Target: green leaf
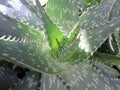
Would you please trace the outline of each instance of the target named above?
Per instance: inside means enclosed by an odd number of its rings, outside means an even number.
[[[58,40],[61,44],[63,41],[64,37],[63,35],[59,30],[52,22],[49,18],[45,13],[45,12],[41,6],[39,3],[40,3],[38,0],[37,4],[39,4],[37,7],[36,4],[37,3],[33,0],[27,1],[29,0],[22,1],[18,0],[14,1],[8,1],[10,0],[4,1],[2,0],[0,3],[1,3],[0,6],[1,7],[0,10],[3,14],[8,15],[10,17],[14,17],[18,20],[28,23],[30,25],[31,25],[40,30],[46,30],[46,38],[47,36],[51,47],[51,48],[54,52],[56,55],[56,53],[59,49],[59,46],[56,40]],[[19,6],[16,6],[17,5]]]
[[[115,56],[107,54],[101,53],[95,53],[93,56],[93,61],[95,61],[103,63],[110,66],[115,66],[113,65],[117,66],[120,66],[120,57]]]
[[[67,44],[69,45],[65,47],[60,51],[58,56],[59,60],[63,62],[67,61],[71,62],[69,61],[73,60],[73,58],[77,58],[78,60],[78,57],[74,57],[73,54],[76,53],[77,56],[77,50],[79,50],[77,46],[78,46],[79,42],[79,39],[76,39],[74,40],[69,44]],[[79,54],[80,54],[80,53],[79,52]],[[72,56],[73,56],[73,57],[72,57]]]
[[[81,32],[80,35],[80,41],[81,39],[79,46],[85,50],[87,52],[93,52],[106,40],[109,36],[110,35],[114,32],[115,32],[115,29],[119,27],[120,21],[119,22],[120,17],[119,17],[114,20],[108,21],[107,23],[95,28],[87,28],[80,31]]]
[[[18,20],[25,22],[32,26],[33,26],[38,29],[40,30],[44,30],[43,24],[44,24],[42,20],[37,14],[35,11],[36,11],[33,7],[29,7],[31,6],[29,5],[25,2],[25,0],[24,1],[16,0],[11,0],[13,1],[9,0],[1,0],[0,3],[0,12],[1,12],[6,15],[10,17],[14,17]],[[30,0],[29,1],[30,3]]]
[[[117,20],[109,21],[108,23],[96,28],[86,29],[81,30],[80,33],[81,31],[80,36],[80,40],[81,40],[79,44],[79,47],[83,48],[86,52],[94,52],[96,49],[97,48],[102,44],[100,43],[103,43],[109,35],[115,31],[115,28],[119,27],[120,23],[120,18],[115,19]]]
[[[111,0],[107,1],[109,0],[105,1],[107,0],[102,0],[102,2],[94,7],[95,8],[90,9],[87,13],[83,14],[80,19],[81,23],[81,27],[84,28],[94,28],[99,27],[108,22],[112,20],[114,20],[114,19],[119,17],[120,10],[119,3],[120,5],[120,1],[118,0]],[[90,22],[92,23],[89,23]]]
[[[116,2],[116,0],[102,0],[101,3],[100,3],[88,11],[84,13],[80,16],[80,26],[85,29],[88,28],[94,28],[99,27],[107,23],[108,22],[110,17],[111,11],[114,7],[114,5]],[[116,12],[118,11],[117,9]]]
[[[115,33],[114,33],[110,36],[109,37],[101,46],[102,47],[99,47],[97,51],[103,53],[115,55],[117,55],[119,51],[118,45],[118,41],[119,33],[118,35],[119,31],[117,30],[116,29]]]
[[[120,5],[120,0],[112,0],[114,1],[113,4],[112,4],[110,9],[109,10],[109,20],[111,20],[120,16],[120,8],[119,3]]]
[[[41,82],[41,90],[69,90],[69,87],[66,86],[68,85],[64,84],[66,83],[61,80],[63,79],[61,79],[55,75],[44,73],[43,75],[42,73]],[[70,90],[71,90],[71,89],[70,88]]]
[[[61,77],[64,81],[65,79],[65,82],[70,84],[73,89],[74,90],[119,90],[120,88],[119,86],[120,84],[119,80],[116,79],[110,75],[103,72],[102,70],[98,69],[99,70],[92,68],[94,67],[87,62],[82,62],[84,63],[80,63],[76,65],[73,65],[75,66],[69,68],[62,73],[61,72]]]
[[[99,69],[108,74],[115,77],[119,76],[120,74],[118,71],[107,65],[106,65],[102,62],[95,60],[97,61],[92,61],[93,66],[97,68],[95,69]]]
[[[69,33],[68,39],[67,37],[64,42],[64,47],[61,47],[61,48],[58,54],[58,57],[60,61],[66,61],[71,59],[71,57],[78,47],[76,47],[78,44],[80,40],[75,38],[77,37],[79,33],[78,29],[79,31],[79,22],[74,26],[73,30]]]
[[[71,57],[70,57],[66,60],[70,62],[67,63],[73,63],[73,64],[78,62],[81,61],[82,61],[88,58],[92,55],[93,55],[93,54],[105,40],[115,31],[115,29],[119,27],[120,25],[120,17],[116,18],[115,20],[109,21],[109,22],[105,24],[100,26],[101,27],[92,28],[88,28],[84,29],[80,27],[79,32],[80,32],[78,36],[79,37],[76,37],[70,45],[69,45],[64,49],[63,50],[60,57],[64,57],[63,58],[69,55],[69,53],[66,52],[70,52],[70,56],[71,55],[73,56]],[[72,59],[69,59],[70,58]]]
[[[52,19],[53,23],[55,23],[60,30],[66,35],[70,35],[69,34],[75,25],[78,21],[79,20],[78,17],[79,19],[78,9],[78,5],[77,0],[56,0],[58,1],[54,0],[48,0],[47,4],[45,10],[46,8],[46,12],[51,19]]]
[[[28,72],[26,76],[20,81],[17,83],[17,85],[11,90],[38,90],[39,88],[40,74],[41,73],[36,73],[31,71],[29,72]]]
[[[45,39],[41,37],[43,36],[41,34],[43,33],[41,33],[32,27],[27,25],[27,24],[17,21],[5,15],[4,16],[1,12],[0,17],[0,25],[1,23],[0,28],[0,34],[1,40],[3,38],[10,37],[7,39],[13,38],[14,39],[18,39],[19,42],[23,37],[23,39],[27,39],[32,40],[30,39],[38,41],[42,41]]]
[[[119,32],[118,41],[118,45],[119,51],[118,55],[120,58],[120,30],[119,28]]]
[[[102,0],[82,0],[84,1],[84,5],[87,7],[91,7],[91,6],[95,5],[101,1]]]
[[[61,70],[60,65],[58,65],[57,61],[53,58],[51,54],[51,50],[47,41],[45,37],[44,38],[44,33],[37,30],[23,23],[17,21],[9,17],[7,17],[1,14],[0,17],[0,33],[1,31],[0,35],[3,35],[0,38],[0,57],[1,57],[10,62],[21,65],[30,69],[40,72],[46,72],[53,73],[60,72]]]
[[[50,19],[46,14],[42,7],[41,6],[39,0],[36,0],[37,10],[37,11],[40,15],[41,13],[42,19],[44,22],[44,26],[46,29],[46,34],[48,37],[49,42],[52,50],[56,55],[57,53],[58,52],[60,48],[58,42],[61,44],[62,47],[63,41],[65,37],[63,34],[56,26]]]
[[[90,55],[94,55],[93,54],[106,39],[114,32],[115,32],[115,29],[119,27],[120,23],[119,18],[120,20],[120,17],[118,17],[115,19],[110,20],[109,18],[110,18],[111,9],[109,8],[113,8],[114,4],[113,6],[113,1],[111,0],[108,1],[103,1],[99,4],[98,5],[98,6],[93,7],[93,8],[84,14],[80,17],[80,21],[77,27],[78,27],[76,31],[79,31],[79,35],[76,37],[80,37],[80,41],[76,39],[78,39],[79,38],[74,39],[70,44],[66,45],[66,47],[61,50],[60,55],[60,60],[65,61],[67,61],[69,60],[68,64],[69,63],[77,63],[77,62],[85,60],[85,59],[90,57]],[[101,16],[98,15],[101,13]],[[78,44],[79,41],[79,46]],[[114,2],[115,4],[115,1]],[[107,8],[104,8],[105,7]],[[96,25],[93,25],[94,24]],[[74,43],[75,42],[77,43]],[[77,49],[78,48],[80,49]],[[65,60],[64,59],[65,57]]]

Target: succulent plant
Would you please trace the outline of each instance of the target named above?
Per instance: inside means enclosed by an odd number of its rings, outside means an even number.
[[[120,73],[120,32],[119,28],[120,24],[120,5],[119,7],[120,1],[118,0],[48,0],[45,7],[42,7],[39,0],[0,0],[0,89],[5,90],[120,90],[120,79],[119,81]]]

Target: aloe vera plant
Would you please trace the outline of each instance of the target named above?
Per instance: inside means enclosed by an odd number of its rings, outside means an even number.
[[[120,90],[120,83],[119,79],[120,73],[120,32],[119,28],[120,24],[120,5],[119,7],[120,1],[118,0],[57,0],[48,0],[45,7],[42,7],[39,0],[1,0],[0,3],[0,89],[9,90],[71,90]],[[5,84],[8,86],[5,88]]]

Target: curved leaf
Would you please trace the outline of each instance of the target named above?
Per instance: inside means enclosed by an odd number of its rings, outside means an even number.
[[[115,66],[113,65],[117,66],[120,66],[120,57],[115,56],[107,54],[101,53],[95,53],[93,56],[93,61],[95,61],[103,63],[110,66]]]
[[[44,33],[40,32],[29,26],[23,23],[17,21],[9,17],[7,17],[1,14],[0,23],[1,23],[0,27],[0,31],[1,31],[0,35],[4,35],[0,37],[0,56],[6,60],[13,63],[19,64],[23,66],[25,66],[31,69],[35,70],[39,72],[46,72],[53,73],[60,72],[61,70],[61,69],[55,60],[52,56],[50,50],[51,52],[51,50],[45,37],[44,38]],[[20,26],[22,27],[19,27]]]
[[[69,34],[75,25],[78,21],[79,20],[78,17],[79,19],[78,9],[78,5],[77,0],[56,0],[58,1],[54,0],[48,0],[47,4],[45,10],[46,8],[46,12],[48,15],[48,16],[54,21],[52,22],[56,24],[59,29],[60,27],[60,29],[65,35],[69,35]]]
[[[69,90],[69,86],[68,88],[65,84],[66,83],[61,80],[63,79],[61,79],[55,75],[51,75],[51,74],[44,73],[43,75],[42,73],[41,82],[41,90]],[[70,90],[71,90],[71,89],[70,88]]]
[[[92,61],[94,68],[95,66],[98,70],[99,69],[108,74],[115,77],[119,76],[119,72],[111,67],[106,65],[102,62],[95,60],[97,61]]]
[[[120,18],[119,16],[118,18],[117,18],[114,20],[112,20],[105,24],[100,26],[100,27],[93,28],[83,29],[80,30],[80,40],[79,47],[84,50],[86,51],[84,52],[87,52],[93,54],[93,52],[97,50],[97,49],[109,36],[110,35],[114,32],[115,32],[115,29],[119,27],[120,21],[119,22]]]
[[[70,60],[69,61],[69,63],[76,63],[90,57],[90,55],[94,55],[93,54],[99,47],[112,33],[116,31],[115,29],[119,27],[120,23],[119,18],[120,20],[120,17],[116,17],[116,19],[113,19],[113,17],[111,21],[110,17],[111,19],[110,15],[112,11],[112,9],[113,9],[116,2],[115,0],[111,0],[107,1],[102,1],[101,3],[94,7],[90,10],[84,14],[80,17],[80,21],[77,27],[78,27],[76,31],[73,32],[79,31],[79,33],[78,37],[80,37],[80,41],[75,39],[76,40],[73,40],[72,44],[68,44],[66,47],[61,50],[60,55],[59,57],[63,59],[65,58],[66,59],[62,61]],[[78,41],[77,43],[73,43],[74,41]],[[101,13],[101,16],[98,15]],[[79,41],[79,45],[77,44]],[[70,56],[70,57],[67,56],[71,55]],[[91,25],[94,24],[96,25]],[[77,49],[78,48],[80,49]],[[69,52],[71,53],[68,53]],[[74,59],[71,59],[72,58]]]
[[[43,30],[47,29],[46,30],[46,36],[48,36],[48,38],[50,45],[52,49],[55,53],[58,51],[59,47],[57,43],[56,39],[60,42],[62,43],[63,41],[64,36],[63,35],[59,30],[52,22],[47,15],[46,15],[44,10],[42,10],[42,8],[39,1],[38,0],[37,5],[39,2],[39,5],[37,6],[36,7],[36,2],[33,0],[24,0],[26,1],[18,0],[10,0],[12,1],[7,0],[3,1],[3,0],[0,3],[1,3],[0,6],[0,12],[2,12],[4,14],[9,16],[10,17],[14,17],[19,20],[25,22],[30,24],[28,25],[31,25],[38,29]],[[42,11],[40,11],[41,9]],[[38,8],[38,11],[37,9]]]
[[[119,31],[117,30],[116,29],[115,33],[114,33],[110,36],[109,37],[101,46],[102,47],[99,47],[97,51],[103,53],[115,55],[117,55],[119,51],[118,45],[118,41],[119,37],[118,39],[119,35]]]
[[[44,25],[46,29],[46,35],[48,38],[51,48],[56,55],[57,53],[58,52],[60,48],[58,44],[58,41],[61,45],[62,46],[64,38],[65,38],[62,32],[60,32],[58,28],[56,26],[49,18],[46,14],[42,7],[41,6],[39,0],[36,0],[37,10],[37,12],[41,14],[42,16],[43,22],[44,20]]]
[[[114,1],[111,8],[108,10],[110,11],[109,14],[109,20],[116,18],[120,16],[120,8],[119,3],[120,5],[120,0],[112,0]]]
[[[119,27],[120,23],[120,17],[119,17],[114,20],[110,21],[107,23],[99,27],[95,28],[81,29],[83,28],[79,27],[80,32],[77,38],[74,39],[73,42],[75,41],[77,43],[72,43],[69,45],[64,49],[63,50],[61,54],[61,57],[65,58],[69,53],[66,52],[73,52],[71,53],[73,54],[70,53],[70,55],[73,55],[72,56],[71,59],[67,59],[67,62],[68,60],[70,64],[72,62],[74,63],[85,60],[86,59],[90,57],[99,47],[114,31],[115,33],[115,29]],[[71,48],[68,47],[73,47]]]
[[[41,30],[45,30],[44,29],[43,25],[44,23],[42,20],[33,9],[34,8],[30,8],[30,6],[29,6],[24,2],[26,1],[18,0],[1,0],[0,3],[0,12],[2,12],[4,14],[10,16],[8,17],[12,17],[17,18],[15,19],[25,22],[30,24],[28,25],[35,26],[33,27],[37,28]]]
[[[80,16],[80,26],[85,29],[88,28],[94,28],[99,27],[107,23],[109,20],[111,12],[114,7],[114,5],[116,2],[116,0],[102,0],[101,3],[100,3],[91,9]],[[117,13],[117,10],[116,11]]]
[[[16,20],[9,17],[0,13],[0,25],[1,23],[0,28],[0,36],[1,38],[0,39],[4,38],[9,37],[8,39],[12,38],[17,39],[18,39],[19,42],[21,38],[26,39],[32,40],[30,39],[38,41],[43,41],[44,39],[42,36],[42,32],[37,31],[37,30],[30,26],[24,23],[17,21]]]
[[[66,83],[70,83],[70,84],[73,89],[74,90],[119,90],[120,88],[119,86],[120,84],[119,80],[116,79],[108,74],[105,73],[101,70],[93,69],[93,67],[88,63],[84,62],[82,63],[81,63],[72,67],[71,67],[63,72],[62,74],[61,72],[61,77],[64,81],[65,80]]]

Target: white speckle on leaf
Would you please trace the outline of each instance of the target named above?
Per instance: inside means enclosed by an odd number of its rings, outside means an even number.
[[[51,76],[49,79],[49,88],[51,88],[53,83]]]
[[[13,60],[18,60],[16,58],[12,57],[10,58]]]
[[[2,53],[3,56],[8,56],[10,55],[6,53]]]
[[[1,40],[5,39],[6,35],[2,35],[4,36],[0,37],[0,41]]]
[[[46,90],[46,87],[44,82],[43,85],[43,90]]]

